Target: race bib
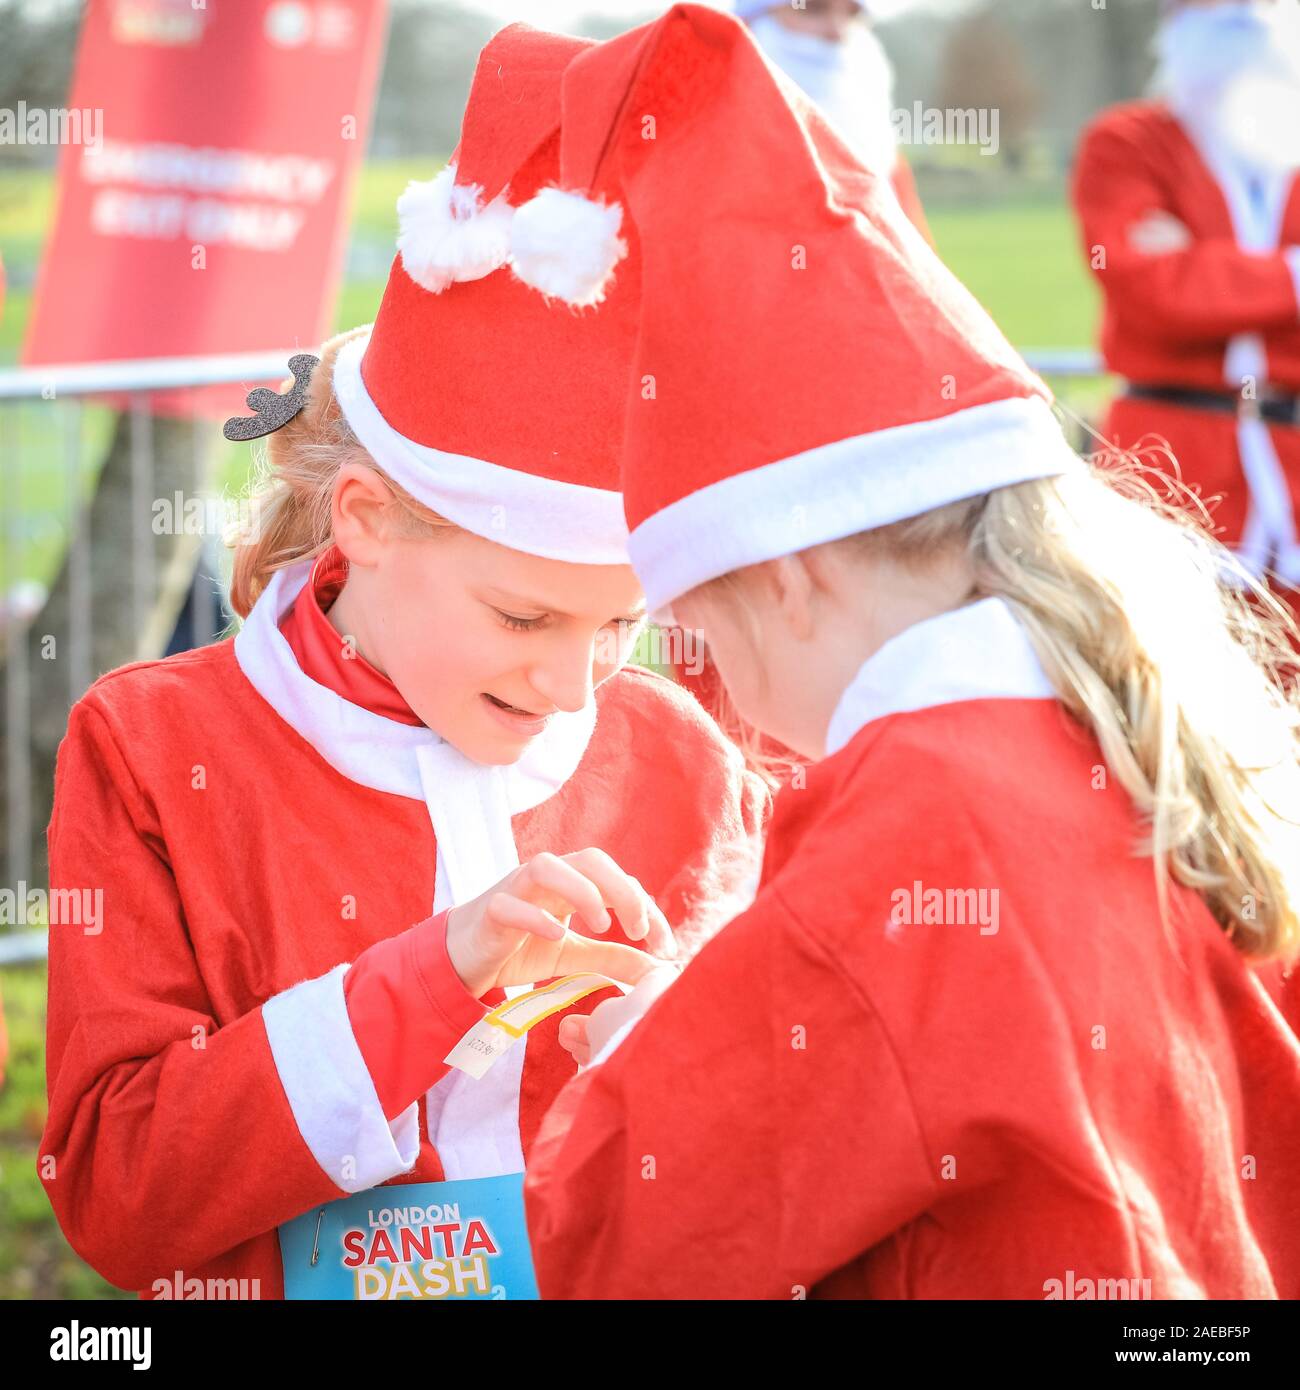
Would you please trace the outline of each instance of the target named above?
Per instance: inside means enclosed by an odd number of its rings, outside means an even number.
[[[489,1178],[378,1187],[314,1208],[278,1228],[283,1263],[285,1299],[366,1300],[413,1299],[538,1299],[528,1240],[522,1195],[523,1173]]]

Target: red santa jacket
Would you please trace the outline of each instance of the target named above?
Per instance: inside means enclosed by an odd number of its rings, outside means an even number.
[[[477,1084],[430,1057],[430,1092],[389,1123],[349,1025],[343,984],[350,960],[428,916],[442,866],[427,778],[430,732],[374,716],[304,677],[275,625],[308,577],[300,566],[276,577],[236,641],[124,667],[100,678],[74,707],[58,754],[54,811],[48,830],[52,888],[103,892],[99,931],[59,925],[51,929],[47,1062],[49,1109],[38,1165],[48,1197],[71,1246],[114,1285],[148,1292],[155,1279],[258,1280],[262,1298],[283,1296],[278,1227],[316,1205],[379,1185],[499,1175],[522,1169],[542,1114],[574,1067],[555,1039],[560,1015],[542,1022]],[[595,722],[558,785],[510,768],[532,805],[511,821],[519,856],[599,845],[653,892],[688,945],[711,928],[710,911],[747,873],[744,845],[761,827],[765,791],[742,771],[738,754],[672,682],[628,668],[597,689]]]
[[[1256,390],[1300,391],[1300,179],[1279,175],[1254,187],[1224,153],[1200,148],[1162,102],[1140,101],[1116,106],[1099,115],[1082,137],[1071,186],[1085,255],[1103,292],[1101,350],[1108,369],[1138,383],[1234,393],[1253,381]],[[1142,449],[1148,463],[1172,470],[1212,508],[1211,526],[1256,572],[1271,570],[1289,584],[1300,582],[1300,428],[1120,395],[1102,424],[1103,438],[1122,450]],[[1186,227],[1192,240],[1185,248],[1151,252],[1137,243],[1134,230],[1155,213],[1170,214]]]
[[[795,1298],[799,1297],[1032,1298],[1079,1296],[1293,1298],[1300,1294],[1300,1211],[1294,1177],[1300,1146],[1300,1043],[1254,969],[1241,960],[1199,897],[1173,886],[1168,929],[1161,925],[1151,861],[1132,852],[1144,829],[1093,739],[1057,702],[1011,609],[995,598],[910,628],[867,661],[838,708],[825,760],[777,798],[759,895],[751,909],[722,930],[613,1052],[572,1081],[544,1121],[524,1184],[538,1282],[544,1297]]]
[[[1172,113],[1160,102],[1138,101],[1107,109],[1084,131],[1073,175],[1073,193],[1086,254],[1104,294],[1101,345],[1107,368],[1134,381],[1225,389],[1225,352],[1233,336],[1247,331],[1263,335],[1269,380],[1281,389],[1300,392],[1300,268],[1293,248],[1300,247],[1300,179],[1292,178],[1284,191],[1274,247],[1256,251],[1242,244],[1243,209],[1236,188],[1220,179]],[[1185,249],[1150,254],[1131,241],[1132,229],[1152,212],[1170,213],[1186,226],[1193,240]]]

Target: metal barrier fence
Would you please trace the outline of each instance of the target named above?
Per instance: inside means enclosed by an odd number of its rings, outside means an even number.
[[[44,956],[46,930],[24,930],[27,895],[42,877],[44,825],[52,797],[52,757],[70,708],[104,669],[164,652],[180,587],[189,593],[196,565],[202,562],[192,546],[175,546],[161,557],[156,543],[158,507],[173,500],[158,484],[188,480],[175,499],[202,504],[216,500],[206,469],[196,460],[220,438],[212,422],[187,426],[195,458],[178,461],[187,438],[155,415],[150,403],[162,391],[283,380],[294,348],[278,352],[92,364],[0,371],[0,653],[4,666],[4,735],[0,748],[4,769],[4,872],[0,876],[0,899],[17,913],[0,919],[0,965]],[[1026,353],[1035,371],[1064,382],[1101,373],[1100,361],[1089,351],[1049,350]],[[92,477],[97,452],[121,472],[120,498],[99,508],[104,473]],[[200,646],[219,635],[198,610],[186,645]],[[33,651],[36,636],[50,643],[49,628],[57,628],[66,653]],[[96,640],[109,627],[132,638],[126,647]],[[38,660],[57,659],[58,680],[46,679]],[[127,405],[119,412],[92,403],[106,394]],[[129,566],[122,565],[121,547],[130,548]],[[36,573],[55,576],[49,589]],[[160,562],[174,573],[159,576]],[[209,529],[199,524],[200,544]]]

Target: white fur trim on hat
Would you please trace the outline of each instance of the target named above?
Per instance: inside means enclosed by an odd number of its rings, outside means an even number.
[[[1084,466],[1066,441],[1052,408],[1040,397],[1017,397],[990,402],[935,419],[891,427],[837,441],[727,477],[680,498],[642,521],[629,536],[629,551],[653,621],[664,619],[673,601],[700,584],[736,570],[920,514],[933,508],[1034,478],[1058,475]]]
[[[510,233],[513,272],[520,280],[548,296],[555,296],[577,307],[600,303],[617,262],[627,255],[627,244],[618,234],[623,215],[620,203],[599,204],[580,194],[547,187],[516,210]]]
[[[448,164],[432,181],[410,182],[397,203],[399,226],[397,243],[406,273],[418,284],[437,294],[454,282],[480,279],[501,267],[509,259],[511,226],[515,211],[501,193],[483,208],[480,185],[456,185],[456,165]]]
[[[367,331],[342,344],[333,371],[334,394],[350,426],[379,467],[422,503],[463,529],[512,549],[550,559],[589,564],[628,564],[627,533],[621,493],[540,476],[474,457],[447,452],[408,439],[388,423],[369,394],[360,370],[370,335]]]

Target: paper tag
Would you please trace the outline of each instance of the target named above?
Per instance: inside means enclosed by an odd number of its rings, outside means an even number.
[[[612,985],[622,989],[618,982],[597,973],[584,973],[564,977],[503,1002],[486,1015],[460,1039],[443,1061],[477,1079],[481,1078],[501,1056],[533,1027],[547,1017],[566,1008],[588,994]]]

